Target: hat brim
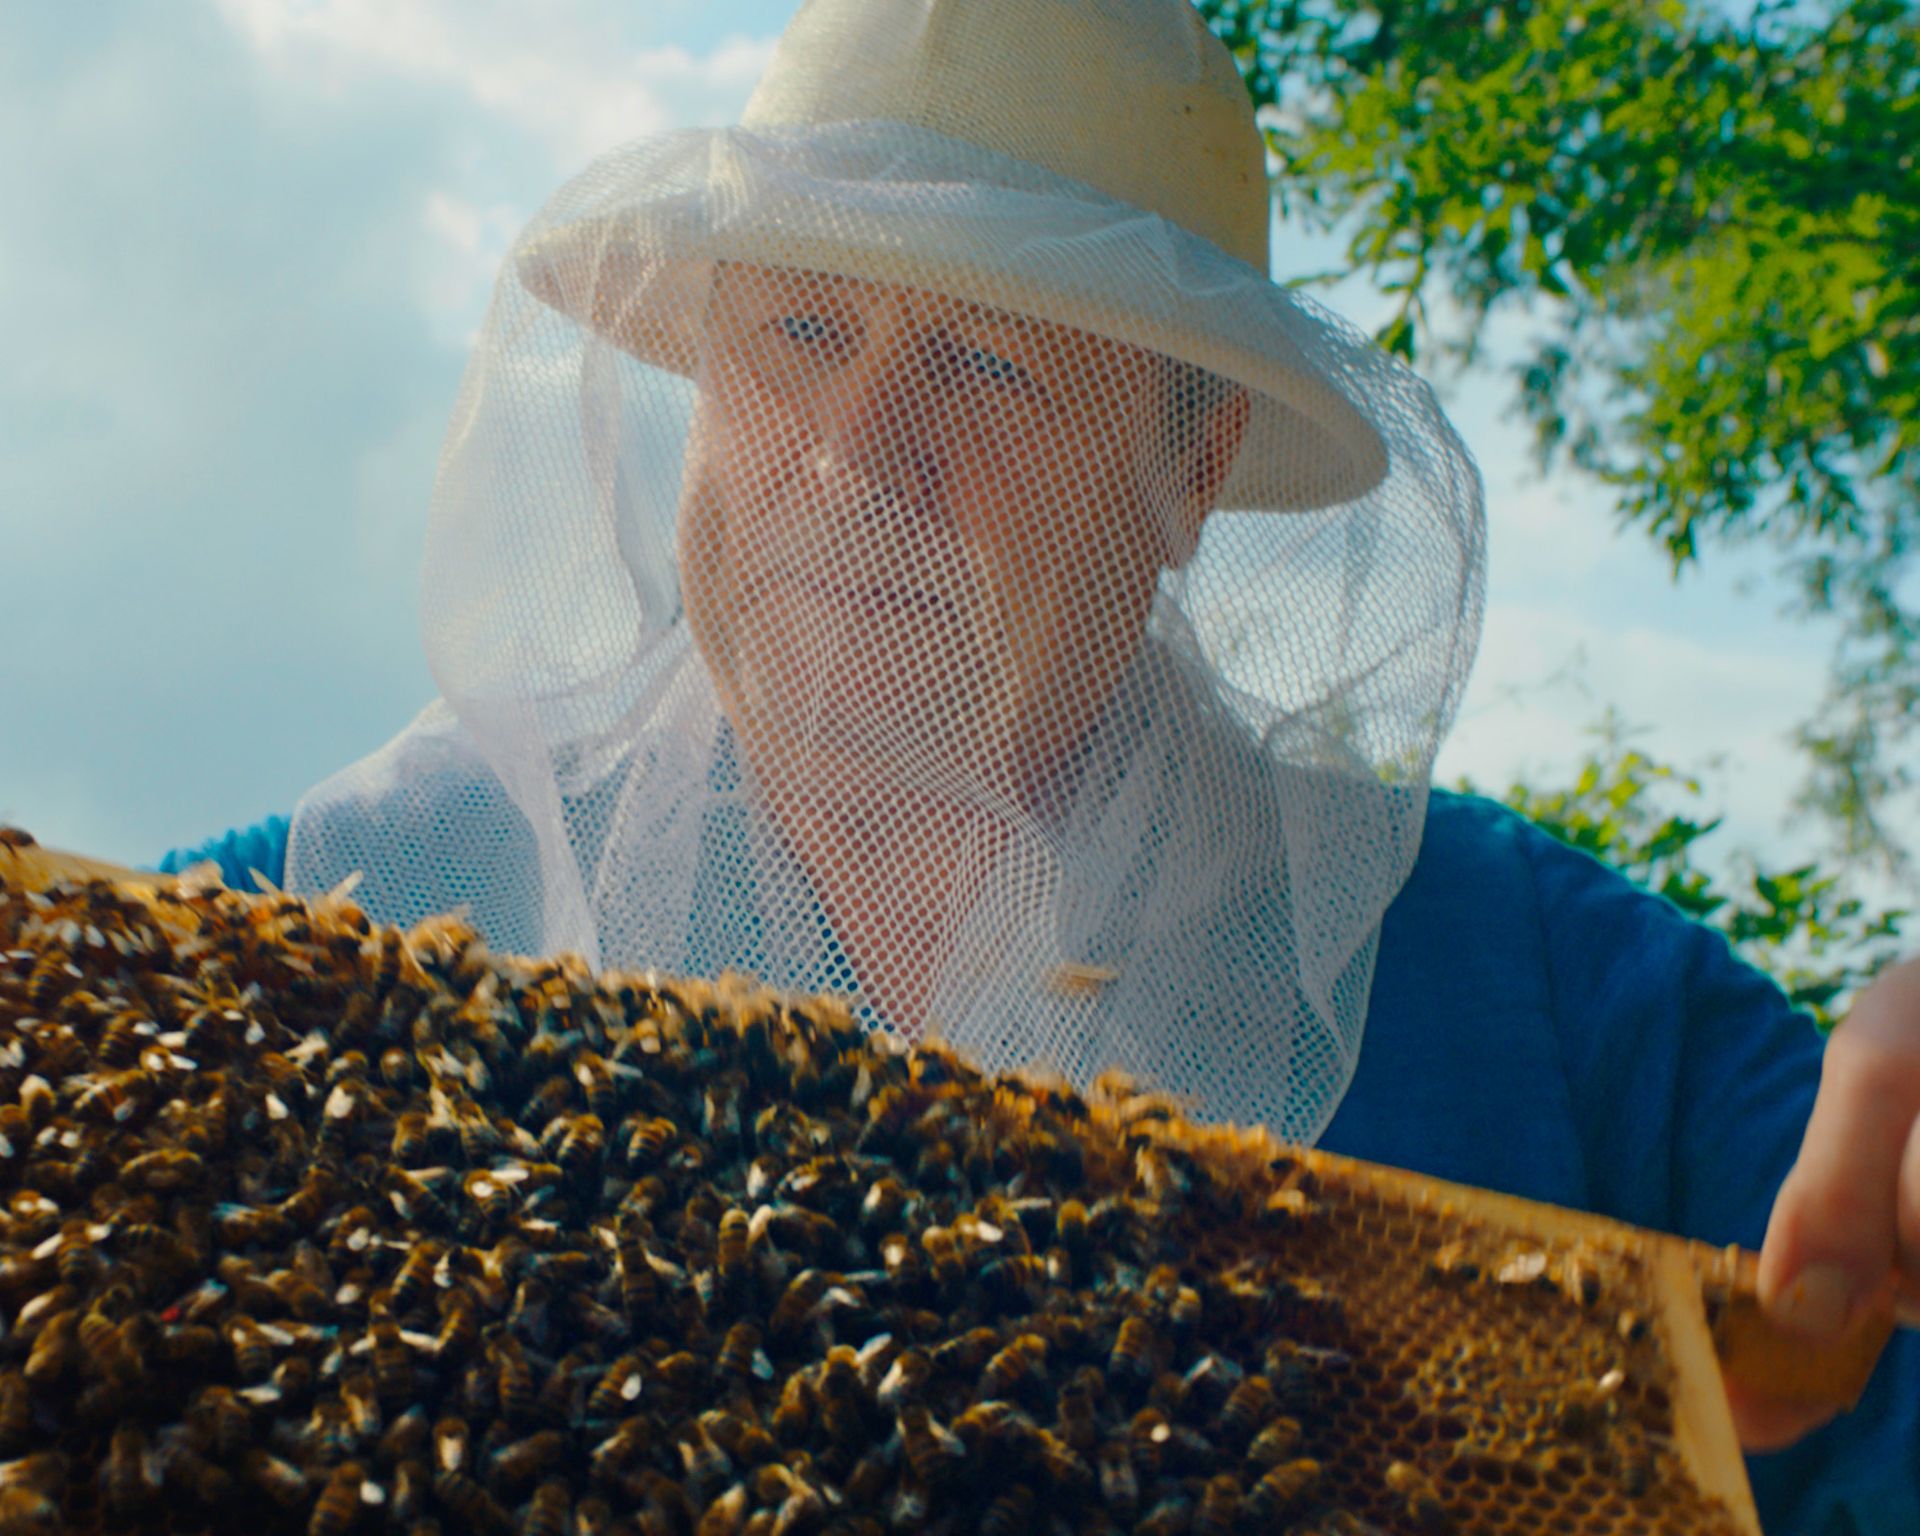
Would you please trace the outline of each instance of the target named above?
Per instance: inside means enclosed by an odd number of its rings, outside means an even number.
[[[716,153],[714,182],[610,211],[568,219],[531,230],[511,256],[520,283],[539,300],[651,366],[695,377],[713,272],[724,261],[815,271],[928,290],[1079,329],[1178,358],[1246,387],[1252,400],[1248,426],[1218,504],[1226,509],[1307,511],[1355,502],[1381,483],[1389,468],[1384,440],[1369,419],[1308,358],[1316,342],[1337,355],[1357,342],[1240,261],[1157,217],[1092,196],[1048,200],[1044,226],[1025,208],[1026,230],[1007,229],[1008,219],[969,217],[970,189],[942,187],[950,207],[908,206],[885,186],[859,185],[855,209],[790,188],[770,199],[763,187],[750,197],[740,187],[741,155]],[[1117,301],[1114,272],[1139,272]]]

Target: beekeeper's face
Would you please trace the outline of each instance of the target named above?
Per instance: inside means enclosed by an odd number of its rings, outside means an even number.
[[[693,632],[729,714],[752,747],[852,755],[930,783],[1024,793],[1044,779],[1102,711],[1139,644],[1159,573],[1189,556],[1245,424],[1245,399],[1236,396],[1181,434],[1164,360],[1139,348],[927,292],[803,272],[729,265],[717,275],[684,482],[680,529],[681,584]]]

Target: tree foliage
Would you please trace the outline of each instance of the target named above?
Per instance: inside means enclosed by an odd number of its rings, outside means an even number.
[[[1701,843],[1720,828],[1719,817],[1701,817],[1702,786],[1697,779],[1629,745],[1616,722],[1609,721],[1567,788],[1547,790],[1516,783],[1498,798],[1559,840],[1604,860],[1696,919],[1720,929],[1745,958],[1773,976],[1793,1000],[1825,1029],[1834,1025],[1855,990],[1897,955],[1904,910],[1877,907],[1847,892],[1842,878],[1811,863],[1777,870],[1746,856],[1725,860],[1729,872],[1717,874],[1701,859]]]
[[[1766,0],[1742,14],[1671,0],[1196,0],[1264,108],[1283,210],[1346,232],[1350,264],[1400,300],[1380,339],[1395,352],[1472,361],[1484,319],[1499,307],[1526,306],[1541,324],[1514,381],[1546,465],[1565,457],[1614,487],[1622,515],[1665,545],[1677,568],[1725,540],[1770,540],[1808,611],[1841,619],[1830,697],[1802,734],[1813,764],[1810,799],[1839,818],[1847,851],[1899,855],[1884,813],[1916,781],[1899,754],[1920,741],[1920,582],[1912,552],[1920,526],[1920,9],[1907,0]]]

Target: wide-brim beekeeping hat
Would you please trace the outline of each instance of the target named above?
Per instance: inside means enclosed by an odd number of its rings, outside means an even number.
[[[1220,503],[1248,509],[1301,510],[1356,500],[1383,479],[1388,461],[1382,439],[1316,354],[1316,322],[1268,278],[1270,211],[1263,144],[1248,95],[1228,55],[1190,5],[1089,5],[1068,0],[813,0],[794,18],[735,131],[709,138],[703,182],[663,186],[657,197],[556,225],[519,246],[518,273],[530,291],[646,363],[689,377],[698,372],[711,276],[720,262],[816,271],[938,292],[1140,346],[1208,370],[1248,390],[1251,416]],[[930,200],[922,150],[909,177],[897,175],[902,128],[953,142],[956,176]]]

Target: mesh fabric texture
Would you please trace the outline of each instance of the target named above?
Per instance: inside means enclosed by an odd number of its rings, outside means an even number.
[[[561,191],[521,237],[503,272],[444,447],[428,531],[425,642],[442,698],[387,748],[320,785],[296,809],[288,884],[316,892],[361,869],[360,901],[386,921],[464,905],[496,946],[679,973],[749,972],[783,989],[851,993],[873,1026],[944,1037],[992,1069],[1046,1065],[1079,1082],[1117,1066],[1190,1098],[1199,1112],[1311,1142],[1330,1118],[1356,1064],[1381,918],[1418,852],[1432,758],[1457,704],[1478,635],[1485,558],[1480,480],[1425,385],[1342,322],[1186,229],[1069,179],[921,126],[862,122],[679,133],[609,154]]]

